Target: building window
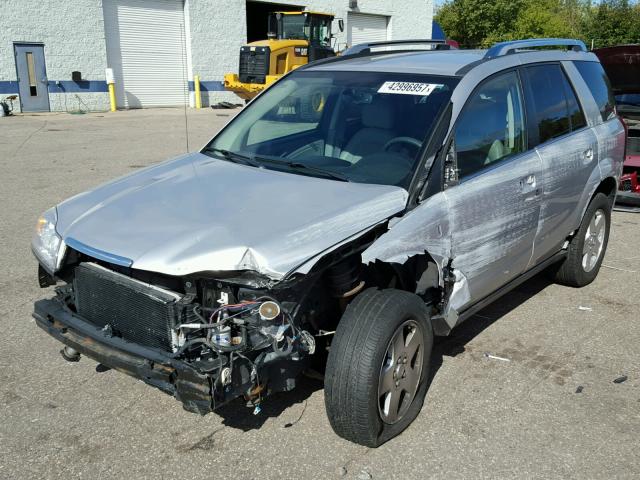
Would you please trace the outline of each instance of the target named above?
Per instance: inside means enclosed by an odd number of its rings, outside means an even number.
[[[30,93],[31,96],[37,96],[37,88],[35,70],[35,64],[32,52],[26,52],[26,59],[28,74],[28,78]]]

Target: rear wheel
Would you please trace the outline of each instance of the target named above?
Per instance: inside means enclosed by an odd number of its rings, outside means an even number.
[[[404,291],[369,289],[358,296],[348,307],[340,322],[330,350],[325,377],[325,403],[329,420],[335,432],[343,438],[362,445],[375,447],[401,433],[417,416],[422,406],[426,392],[433,338],[433,334],[426,305],[418,296]]]
[[[555,280],[562,284],[575,287],[581,287],[590,284],[597,276],[605,254],[610,230],[612,202],[606,195],[599,193],[592,199],[585,213],[580,228],[569,244],[567,257],[556,273]]]

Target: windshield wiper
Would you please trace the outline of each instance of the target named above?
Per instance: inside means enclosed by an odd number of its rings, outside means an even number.
[[[239,163],[256,167],[261,167],[261,164],[255,160],[251,157],[234,152],[228,150],[215,147],[207,147],[203,152],[211,152],[220,154],[224,159],[235,163]]]
[[[263,163],[272,163],[286,166],[293,169],[300,170],[307,170],[314,173],[337,180],[345,182],[350,182],[349,178],[343,174],[334,171],[321,168],[294,161],[279,160],[267,157],[258,156],[254,156],[253,159]]]

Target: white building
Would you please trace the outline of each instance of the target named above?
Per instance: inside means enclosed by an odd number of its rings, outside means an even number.
[[[433,13],[433,0],[315,0],[307,1],[281,0],[277,3],[247,0],[1,0],[0,8],[0,98],[15,94],[19,96],[14,105],[16,111],[49,111],[106,110],[110,107],[104,69],[111,68],[114,73],[118,108],[193,105],[193,76],[198,75],[201,80],[203,106],[221,100],[240,101],[234,94],[223,90],[224,73],[237,72],[240,47],[250,41],[266,38],[268,11],[302,9],[335,13],[334,29],[336,45],[339,49],[365,41],[430,37]],[[338,31],[338,19],[343,19],[345,27],[342,33]]]

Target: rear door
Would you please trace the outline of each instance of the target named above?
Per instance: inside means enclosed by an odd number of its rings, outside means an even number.
[[[560,63],[547,63],[523,68],[530,130],[529,131],[530,147],[535,146],[542,162],[542,173],[539,184],[542,190],[540,222],[530,266],[531,267],[558,251],[579,222],[585,189],[592,175],[596,175],[599,181],[597,136],[587,124],[584,113],[575,93],[574,89]]]
[[[470,295],[470,303],[482,299],[524,272],[531,258],[540,212],[540,192],[538,180],[541,170],[541,162],[537,153],[527,149],[527,134],[522,87],[518,71],[509,71],[490,78],[472,94],[456,122],[454,138],[459,184],[446,189],[444,193],[449,204],[453,267],[466,277]]]

